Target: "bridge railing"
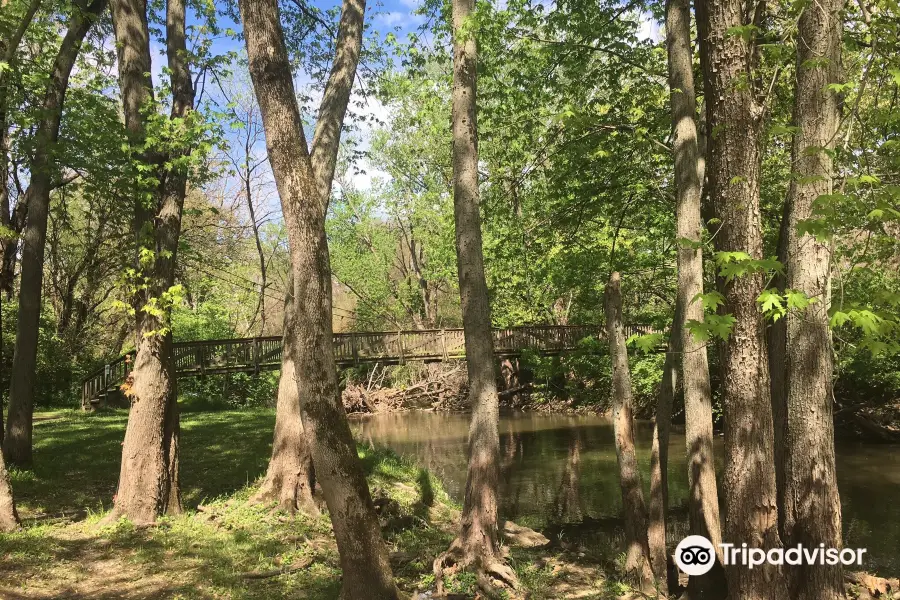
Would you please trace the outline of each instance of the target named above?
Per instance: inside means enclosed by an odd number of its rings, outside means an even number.
[[[462,358],[466,356],[463,329],[432,329],[388,332],[363,332],[339,333],[334,335],[334,354],[336,363],[343,366],[367,362],[402,363],[408,360],[438,361]],[[180,342],[173,345],[176,374],[183,376],[245,372],[257,372],[280,367],[282,355],[282,336],[245,338]],[[492,335],[495,353],[500,356],[519,355],[524,349],[532,349],[545,354],[552,354],[575,349],[580,341],[586,338],[605,339],[605,329],[595,325],[580,325],[572,326],[544,325],[492,329]],[[84,407],[102,394],[124,382],[130,371],[134,356],[131,352],[106,365],[86,378],[83,383],[82,400]],[[651,327],[630,325],[625,327],[626,337],[653,332]]]

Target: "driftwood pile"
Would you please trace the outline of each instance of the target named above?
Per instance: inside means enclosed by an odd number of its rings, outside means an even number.
[[[834,414],[836,426],[840,432],[848,433],[853,437],[861,438],[876,442],[891,443],[900,443],[900,402],[878,406],[864,405],[850,405],[837,408]]]
[[[468,385],[466,372],[464,363],[441,363],[435,364],[423,365],[418,380],[408,385],[395,386],[386,381],[389,376],[388,368],[376,365],[369,373],[365,381],[349,381],[342,392],[342,400],[347,413],[374,413],[416,409],[459,410],[467,407]]]
[[[888,599],[896,597],[900,590],[900,580],[895,578],[891,579],[882,578],[865,572],[844,572],[845,579],[850,595],[861,600]]]

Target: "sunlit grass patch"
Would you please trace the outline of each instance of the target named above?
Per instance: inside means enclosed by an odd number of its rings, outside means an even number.
[[[340,587],[340,561],[328,516],[288,515],[269,506],[249,503],[270,456],[275,413],[270,408],[210,413],[188,412],[181,416],[181,477],[185,514],[161,518],[154,528],[137,528],[126,520],[101,526],[115,493],[127,416],[123,410],[90,414],[67,410],[35,423],[35,469],[13,472],[13,484],[26,526],[19,532],[0,536],[0,597],[14,590],[25,597],[44,598],[75,594],[80,597],[215,599],[256,600],[299,597],[321,600],[336,598]],[[459,509],[436,477],[410,460],[385,450],[357,447],[372,492],[397,583],[407,595],[433,587],[432,561],[450,545],[459,524]],[[511,550],[510,561],[533,599],[560,597],[560,586],[576,587],[589,598],[604,587],[590,583],[591,573],[555,567],[566,559],[545,549]],[[449,581],[449,590],[474,591],[472,575],[459,573]],[[547,563],[548,551],[556,563]]]

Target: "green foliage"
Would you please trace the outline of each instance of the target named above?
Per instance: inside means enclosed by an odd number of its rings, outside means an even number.
[[[277,400],[277,393],[280,371],[267,371],[256,375],[245,373],[235,373],[203,377],[183,378],[179,380],[179,398],[187,411],[213,411],[237,409],[274,408]]]
[[[71,407],[76,399],[80,399],[81,379],[94,366],[86,350],[101,351],[96,345],[88,342],[81,352],[75,352],[71,341],[59,334],[58,327],[59,323],[50,307],[44,307],[41,313],[39,323],[35,386],[35,405],[39,408],[58,407],[62,406]],[[3,407],[7,406],[9,386],[8,374],[11,368],[15,344],[17,305],[3,301],[0,305],[2,312],[2,382]]]

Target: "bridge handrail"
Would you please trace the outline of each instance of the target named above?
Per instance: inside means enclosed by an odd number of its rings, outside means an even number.
[[[443,360],[465,356],[463,328],[436,328],[370,332],[347,332],[334,334],[336,361],[342,364],[378,360],[397,360],[401,363],[408,359]],[[280,363],[281,348],[273,348],[271,344],[281,344],[283,336],[260,336],[245,338],[232,338],[178,342],[173,343],[173,353],[176,360],[186,359],[175,368],[183,374],[221,373],[252,370],[257,371]],[[502,328],[492,328],[492,339],[502,355],[514,354],[526,348],[555,352],[574,349],[576,341],[565,335],[554,336],[552,340],[540,340],[540,335],[549,332],[584,331],[586,336],[596,334],[600,339],[605,338],[605,327],[598,325],[520,325]],[[104,365],[83,379],[82,402],[85,407],[93,399],[126,379],[128,372],[126,362],[129,356],[134,357],[134,350]],[[626,325],[626,334],[654,331],[650,325]],[[215,353],[218,346],[238,346],[238,352]],[[418,345],[404,347],[404,337],[420,337]],[[193,353],[177,353],[182,349],[196,349]],[[268,348],[264,355],[262,349],[267,343]]]

